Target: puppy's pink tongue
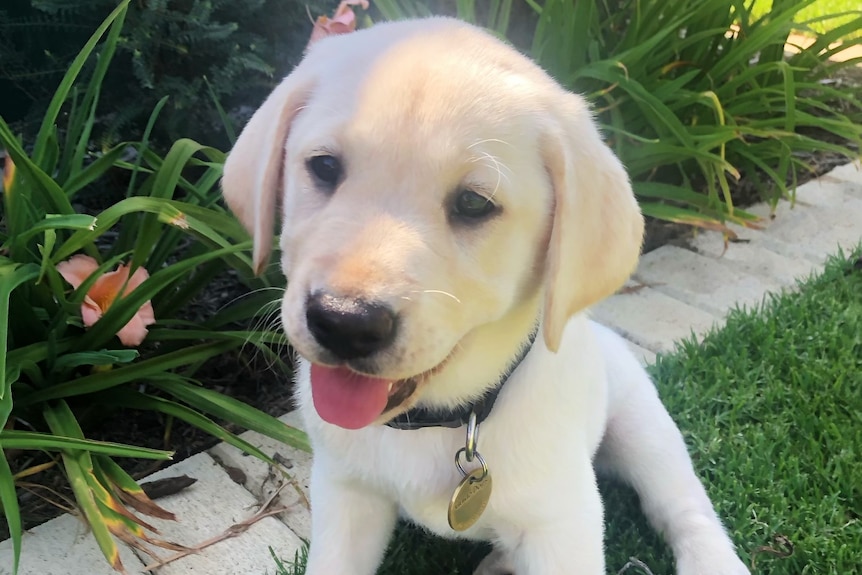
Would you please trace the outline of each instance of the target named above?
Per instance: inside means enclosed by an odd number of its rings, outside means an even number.
[[[390,380],[360,375],[345,367],[329,367],[313,364],[311,368],[311,386],[314,405],[321,418],[329,423],[348,429],[359,429],[370,424],[381,415],[387,404]]]

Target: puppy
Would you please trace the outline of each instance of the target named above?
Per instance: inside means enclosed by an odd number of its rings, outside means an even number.
[[[673,548],[679,575],[741,575],[747,573],[693,470],[681,435],[659,400],[651,381],[619,337],[586,318],[586,308],[619,289],[637,264],[644,224],[623,167],[603,142],[583,99],[563,89],[537,66],[491,35],[452,19],[436,18],[385,24],[318,42],[250,119],[226,162],[223,180],[225,201],[254,237],[253,265],[260,271],[268,262],[276,219],[280,220],[281,265],[288,281],[281,306],[286,335],[300,356],[296,397],[314,449],[311,489],[312,540],[306,575],[371,575],[377,570],[399,513],[440,536],[492,541],[495,551],[478,567],[477,574],[553,575],[605,573],[602,506],[594,469],[614,474],[636,488],[647,516]]]

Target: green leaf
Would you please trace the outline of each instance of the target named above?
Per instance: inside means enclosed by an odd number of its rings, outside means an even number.
[[[71,450],[79,450],[119,457],[126,457],[161,460],[171,459],[173,452],[140,447],[117,443],[85,439],[81,437],[56,435],[38,432],[11,430],[0,430],[0,447],[5,449],[44,450],[48,451]],[[55,411],[56,407],[48,409]]]
[[[268,463],[275,463],[272,459],[256,447],[234,434],[228,431],[210,419],[188,407],[169,400],[138,392],[125,392],[121,393],[113,393],[106,397],[107,404],[136,409],[161,412],[186,422],[200,429],[208,434]],[[166,376],[151,380],[151,384],[157,381],[169,381],[174,378]]]
[[[675,206],[648,202],[643,202],[641,206],[642,213],[647,216],[671,222],[690,225],[729,233],[730,229],[722,222],[718,219],[709,217],[701,212]]]
[[[32,237],[45,232],[61,229],[86,230],[95,230],[97,219],[93,216],[81,214],[69,214],[63,215],[47,214],[41,222],[35,224],[27,231],[19,235],[20,241],[25,241]]]
[[[233,322],[243,322],[254,317],[266,318],[278,316],[283,289],[279,287],[268,287],[259,289],[244,296],[233,303],[219,310],[204,322],[204,327],[211,329],[221,328]]]
[[[20,369],[22,365],[35,364],[44,361],[49,357],[67,352],[71,348],[74,338],[63,338],[49,343],[44,341],[17,348],[8,352],[6,356],[7,365],[7,369],[14,368]]]
[[[90,136],[96,120],[96,111],[103,80],[115,52],[126,15],[126,9],[121,9],[112,22],[106,38],[102,45],[88,85],[82,101],[70,116],[66,130],[66,141],[61,158],[58,173],[58,181],[65,183],[71,174],[81,171],[84,157],[90,144]],[[71,196],[71,192],[66,193]]]
[[[114,364],[119,363],[130,363],[139,357],[139,352],[133,349],[131,350],[105,350],[89,352],[81,352],[62,355],[54,362],[54,370],[63,370],[81,366],[97,366]]]
[[[156,176],[151,194],[151,198],[171,199],[184,169],[195,154],[208,148],[189,139],[180,139],[173,144]],[[136,257],[133,261],[135,265],[143,265],[145,261],[150,255],[161,234],[157,216],[153,215],[145,216],[138,233],[138,238],[134,252]]]
[[[128,511],[119,499],[115,497],[109,478],[101,467],[97,467],[89,449],[76,449],[66,448],[61,450],[61,454],[68,479],[80,507],[102,552],[114,569],[124,573],[117,546],[111,535],[112,533],[122,537],[131,533],[132,536],[143,536],[143,530],[139,526],[151,527]],[[45,406],[43,417],[53,433],[61,434],[83,442],[83,434],[71,410],[63,400]]]
[[[208,78],[204,76],[204,81],[206,84],[208,92],[221,120],[231,146],[235,144],[237,137],[233,122],[224,110],[214,89]]]
[[[12,575],[17,574],[21,550],[21,545],[23,529],[14,478],[5,454],[0,452],[0,505],[3,509],[12,544],[13,557],[12,562]]]
[[[190,405],[214,416],[234,423],[280,441],[303,451],[310,452],[311,447],[306,434],[257,409],[232,398],[211,390],[182,381],[172,380],[155,380],[150,383],[156,387],[168,393]]]
[[[93,464],[89,452],[75,449],[62,449],[61,454],[68,480],[77,502],[85,517],[93,535],[103,554],[114,569],[120,572],[124,571],[117,546],[111,535],[106,516],[99,507],[89,478],[94,475]],[[52,432],[66,435],[76,438],[82,438],[82,434],[79,426],[67,404],[61,401],[46,407],[43,413],[45,420]]]
[[[108,16],[97,29],[73,61],[70,66],[53,97],[43,118],[42,124],[35,143],[33,161],[38,166],[46,169],[45,161],[47,157],[49,142],[54,132],[56,123],[63,105],[67,99],[72,87],[90,55],[107,29],[111,26],[114,21],[124,15],[130,0],[121,0],[118,5]]]
[[[38,277],[39,271],[39,266],[35,264],[18,265],[7,258],[0,257],[0,318],[5,318],[4,324],[0,324],[0,430],[4,427],[12,410],[12,398],[11,387],[13,380],[7,378],[8,333],[9,303],[11,293],[19,286]]]
[[[183,366],[197,363],[236,347],[239,344],[235,341],[218,341],[197,345],[151,358],[118,368],[77,378],[27,395],[19,400],[19,405],[25,407],[50,400],[94,393],[134,381],[146,381],[149,376]]]
[[[116,163],[123,155],[130,143],[123,142],[115,146],[103,154],[85,168],[71,173],[68,178],[63,184],[63,189],[67,197],[71,197],[77,192],[86,186],[104,176]]]
[[[14,162],[16,169],[16,185],[13,193],[6,198],[7,210],[10,215],[9,233],[13,241],[13,248],[21,244],[17,237],[28,230],[32,222],[17,216],[29,209],[33,217],[41,218],[41,214],[34,210],[38,207],[42,213],[46,212],[60,214],[74,214],[74,210],[62,189],[38,164],[28,156],[4,120],[0,116],[0,142]],[[27,185],[21,185],[22,175]]]
[[[234,219],[224,213],[178,201],[146,197],[133,197],[122,200],[99,214],[96,218],[96,227],[92,230],[81,230],[73,234],[53,255],[53,261],[57,263],[69,257],[93,241],[119,221],[123,216],[143,212],[156,214],[157,219],[196,233],[202,238],[220,247],[227,247],[231,244],[228,238],[246,240],[248,236]]]

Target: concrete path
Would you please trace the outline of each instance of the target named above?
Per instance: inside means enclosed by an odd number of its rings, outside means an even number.
[[[796,280],[820,270],[828,255],[855,246],[862,238],[862,165],[858,162],[840,167],[798,189],[796,206],[780,203],[773,218],[767,205],[756,205],[751,211],[765,218],[763,231],[735,228],[740,240],[726,246],[720,233],[702,232],[685,247],[667,245],[645,255],[634,277],[622,291],[594,308],[591,315],[626,337],[644,363],[650,363],[658,352],[670,352],[676,340],[720,324],[729,308],[758,303],[767,292],[794,288]],[[251,432],[242,436],[281,463],[277,470],[224,444],[156,473],[152,478],[187,475],[199,480],[182,493],[159,500],[160,504],[178,514],[179,522],[157,522],[164,538],[192,546],[229,532],[236,535],[148,572],[160,575],[263,575],[276,572],[271,553],[290,561],[309,537],[308,482],[310,456]],[[31,530],[24,536],[21,575],[112,575],[82,522],[67,514]],[[129,573],[139,573],[154,560],[124,547],[122,559]],[[0,575],[11,569],[11,542],[0,542]],[[244,526],[277,491],[278,495],[266,509],[282,511]],[[295,416],[287,414],[281,420],[296,425]]]

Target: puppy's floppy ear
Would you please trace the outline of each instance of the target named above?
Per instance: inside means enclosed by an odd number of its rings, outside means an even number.
[[[225,163],[222,181],[222,191],[229,208],[254,238],[253,265],[255,273],[259,274],[266,267],[272,247],[275,221],[277,217],[278,196],[282,186],[282,178],[285,156],[285,145],[292,120],[304,105],[310,93],[312,82],[301,63],[270,95],[245,126]]]
[[[628,278],[636,266],[642,243],[644,222],[631,188],[627,174],[620,161],[604,143],[584,101],[576,95],[566,92],[560,95],[549,135],[544,142],[543,157],[553,186],[555,207],[546,265],[543,335],[547,347],[553,351],[558,349],[566,323],[571,316],[615,292]]]

